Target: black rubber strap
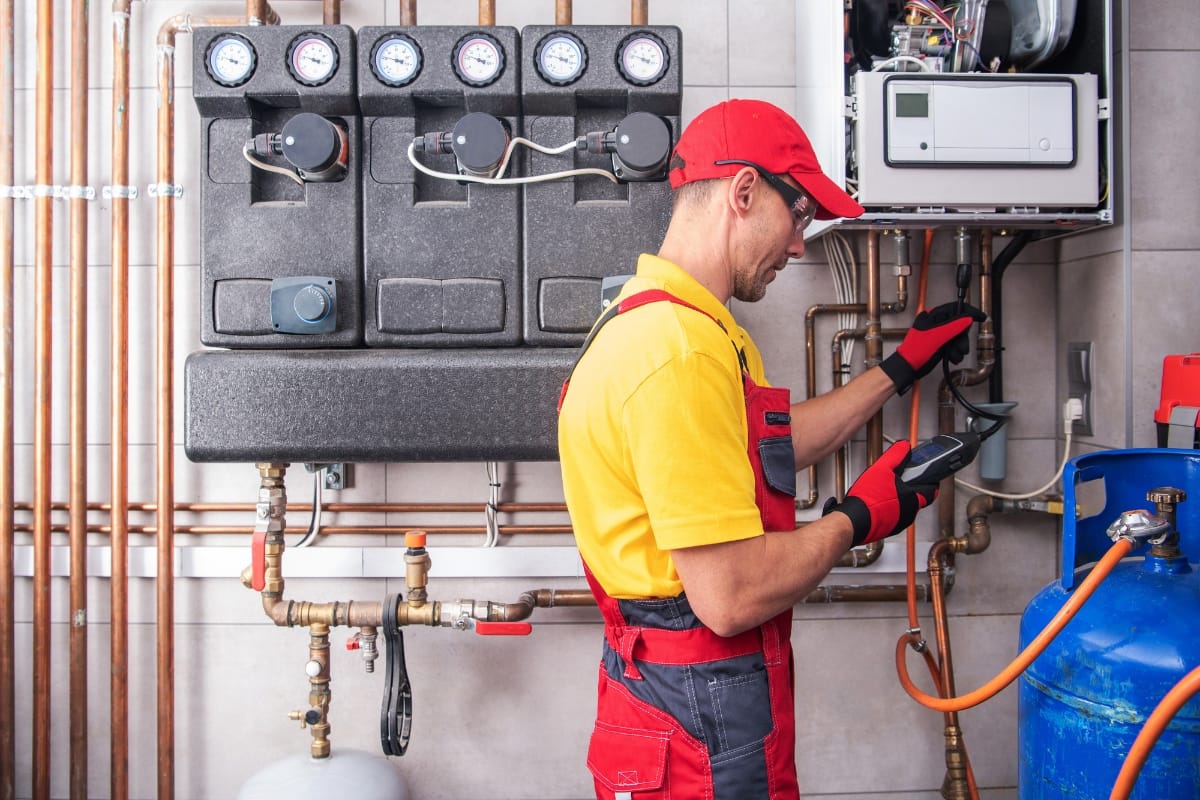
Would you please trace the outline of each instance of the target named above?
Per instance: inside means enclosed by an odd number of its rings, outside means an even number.
[[[406,667],[402,632],[398,624],[397,609],[401,598],[397,593],[385,596],[382,614],[382,625],[385,648],[386,677],[381,712],[381,742],[384,755],[401,756],[405,754],[410,740],[412,721],[412,695]]]

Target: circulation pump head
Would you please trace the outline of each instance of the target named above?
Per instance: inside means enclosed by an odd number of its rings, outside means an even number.
[[[297,170],[303,180],[311,182],[332,182],[342,180],[348,169],[349,145],[348,135],[343,127],[315,113],[303,112],[292,117],[283,127],[279,141],[282,154]]]

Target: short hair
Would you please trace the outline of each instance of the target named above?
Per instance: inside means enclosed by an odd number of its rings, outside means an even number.
[[[684,207],[697,208],[707,204],[711,199],[713,194],[717,189],[718,184],[722,183],[723,179],[718,178],[694,181],[683,185],[674,190],[673,211]]]

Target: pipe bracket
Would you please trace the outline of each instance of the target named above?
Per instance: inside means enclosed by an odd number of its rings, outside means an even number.
[[[5,185],[0,187],[0,198],[25,199],[32,199],[34,195],[30,186],[13,186]]]
[[[106,185],[102,187],[102,197],[105,199],[127,199],[132,200],[137,198],[138,194],[138,190],[136,186],[130,185]]]
[[[166,183],[153,183],[148,185],[147,192],[150,197],[157,197],[161,196],[179,198],[183,196],[184,189],[182,185],[178,185]]]

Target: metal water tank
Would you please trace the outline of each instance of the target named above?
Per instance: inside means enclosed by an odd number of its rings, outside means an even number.
[[[313,758],[306,754],[299,754],[282,759],[259,771],[242,785],[236,800],[329,800],[345,796],[361,800],[411,800],[412,796],[405,780],[392,762],[385,758],[346,748],[338,748],[328,758]]]
[[[1122,764],[1145,721],[1164,695],[1185,675],[1200,663],[1200,636],[1195,635],[1200,613],[1200,573],[1189,559],[1200,555],[1200,454],[1192,450],[1107,450],[1075,458],[1064,474],[1063,575],[1034,598],[1024,612],[1019,635],[1022,649],[1037,636],[1111,544],[1103,531],[1127,509],[1156,509],[1146,494],[1160,487],[1177,487],[1196,499],[1176,506],[1175,522],[1180,535],[1177,555],[1167,545],[1139,547],[1121,561],[1074,618],[1022,676],[1019,683],[1018,792],[1019,800],[1100,799],[1109,797]],[[1200,800],[1200,699],[1194,699],[1181,709],[1159,740],[1142,771],[1130,800]]]

